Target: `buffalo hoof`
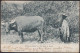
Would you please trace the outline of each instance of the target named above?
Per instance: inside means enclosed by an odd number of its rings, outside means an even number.
[[[39,41],[39,43],[43,43],[43,41]]]
[[[24,42],[20,40],[18,43],[21,44]]]
[[[17,43],[22,44],[24,42],[19,42]]]

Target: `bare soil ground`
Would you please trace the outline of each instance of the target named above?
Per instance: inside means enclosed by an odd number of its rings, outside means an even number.
[[[29,52],[33,51],[31,52],[35,51],[33,52],[42,51],[44,50],[45,53],[46,51],[49,52],[49,51],[54,52],[59,52],[57,51],[66,52],[78,52],[79,50],[79,42],[75,43],[73,42],[67,43],[67,44],[61,41],[60,38],[45,38],[44,36],[44,42],[42,43],[38,42],[38,39],[39,37],[37,32],[33,32],[35,33],[29,33],[25,34],[24,32],[24,42],[20,44],[21,43],[18,43],[20,38],[18,34],[17,33],[13,34],[5,35],[6,34],[2,35],[1,36],[1,44],[2,42],[1,47],[2,51],[8,52],[6,51],[10,52],[17,51],[15,52],[19,51],[26,52],[26,51]],[[26,50],[26,49],[28,46],[29,48]],[[36,48],[35,49],[35,50],[32,49]],[[35,47],[34,48],[34,46],[35,46]],[[5,47],[5,48],[4,49],[4,47]],[[8,49],[8,47],[9,47],[9,48]],[[13,47],[13,48],[12,49],[12,47]],[[19,47],[19,48],[18,49],[18,47]],[[17,49],[14,49],[15,48]],[[23,49],[20,49],[21,48]],[[32,50],[29,50],[30,49]],[[54,49],[54,50],[53,51],[53,49]]]
[[[19,35],[17,34],[19,33],[12,34],[14,33],[9,33],[11,34],[5,35],[7,34],[1,35],[1,43],[4,44],[18,44],[18,43],[20,39]],[[25,34],[24,32],[24,36],[22,37],[24,37],[24,41],[23,44],[30,43],[41,43],[38,41],[39,35],[37,32],[37,31],[33,33],[27,33]],[[61,38],[55,38],[57,37],[53,38],[50,38],[47,34],[48,38],[47,37],[43,37],[44,40],[43,43],[64,43],[59,39]]]

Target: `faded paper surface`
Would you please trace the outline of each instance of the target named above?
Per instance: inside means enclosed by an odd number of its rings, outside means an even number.
[[[79,43],[72,43],[74,42],[68,43],[62,43],[64,42],[60,43],[59,42],[55,43],[57,42],[45,43],[29,43],[31,42],[24,44],[7,44],[9,43],[3,44],[2,42],[1,47],[1,52],[79,52]],[[6,37],[8,36],[5,36],[4,39],[7,39],[5,37]],[[10,37],[12,38],[11,35]],[[24,3],[23,1],[22,3]],[[13,2],[12,1],[12,3],[13,3]],[[2,39],[3,39],[3,38],[2,38]]]
[[[50,44],[47,43],[45,44],[2,44],[1,47],[1,51],[4,52],[79,52],[79,44],[73,44],[75,43],[70,44],[66,44],[60,43],[62,44],[58,43],[52,44],[48,43]]]

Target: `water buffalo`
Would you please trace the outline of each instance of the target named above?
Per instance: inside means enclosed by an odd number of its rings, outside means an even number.
[[[6,25],[6,32],[10,32],[8,31],[13,30],[17,31],[20,37],[20,43],[23,42],[24,38],[23,37],[23,32],[35,32],[37,30],[39,34],[39,38],[40,36],[39,41],[41,41],[42,43],[43,39],[42,40],[43,33],[43,29],[44,19],[42,17],[38,16],[19,16],[14,19],[15,21],[11,24],[8,22]]]

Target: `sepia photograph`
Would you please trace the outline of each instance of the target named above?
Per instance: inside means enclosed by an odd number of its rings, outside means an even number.
[[[79,52],[79,1],[1,1],[1,52]]]

